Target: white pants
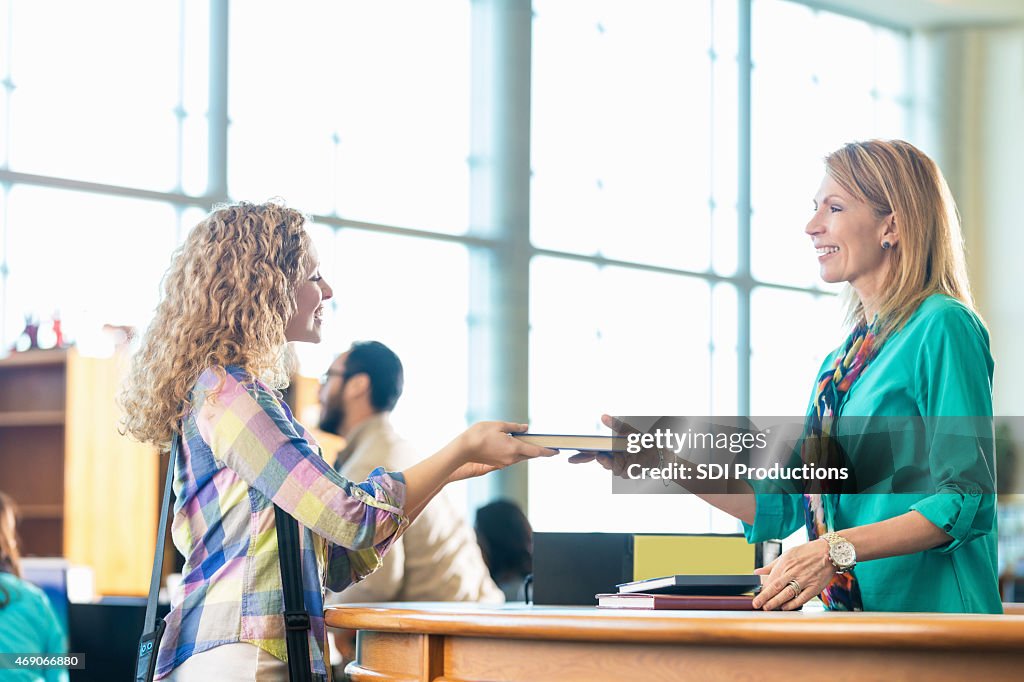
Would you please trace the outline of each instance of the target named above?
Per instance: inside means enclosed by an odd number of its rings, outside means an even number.
[[[219,682],[288,682],[287,664],[252,644],[246,643],[232,643],[219,646],[213,649],[192,655],[172,671],[165,681],[170,682],[208,682],[212,680]]]

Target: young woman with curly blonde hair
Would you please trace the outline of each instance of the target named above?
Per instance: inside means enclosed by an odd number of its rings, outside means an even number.
[[[164,296],[135,360],[122,400],[125,428],[132,436],[166,449],[174,433],[183,435],[174,475],[175,506],[172,534],[175,545],[185,557],[183,588],[172,604],[158,658],[156,678],[238,680],[287,679],[283,599],[274,513],[275,504],[299,521],[304,600],[312,621],[310,636],[311,670],[316,679],[325,679],[323,589],[339,590],[375,571],[388,549],[445,483],[478,475],[554,451],[527,445],[507,436],[527,425],[504,422],[476,423],[438,452],[400,474],[376,469],[364,483],[349,482],[327,464],[313,438],[294,418],[277,390],[286,384],[282,355],[287,341],[320,342],[323,303],[334,294],[322,276],[302,213],[275,203],[239,203],[218,208],[194,228],[174,257],[164,281]]]

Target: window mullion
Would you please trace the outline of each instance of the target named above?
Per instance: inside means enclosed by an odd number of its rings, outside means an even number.
[[[737,343],[737,415],[750,415],[750,375],[751,325],[750,304],[753,281],[751,274],[751,56],[751,0],[738,0],[738,52],[737,57],[738,79],[738,141],[737,234],[738,256],[737,281],[738,296]]]
[[[226,201],[228,197],[227,176],[228,110],[228,69],[229,7],[228,0],[210,0],[209,91],[208,118],[208,182],[206,195],[213,197],[215,201]]]

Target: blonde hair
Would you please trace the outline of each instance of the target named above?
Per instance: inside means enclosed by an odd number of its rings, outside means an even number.
[[[848,144],[825,157],[826,172],[852,196],[867,203],[879,220],[893,214],[899,237],[898,243],[889,252],[890,268],[881,287],[884,297],[879,303],[877,337],[881,340],[902,327],[917,308],[928,296],[938,293],[954,297],[976,313],[967,275],[963,240],[958,213],[950,190],[938,166],[918,148],[903,140],[870,140]],[[849,324],[865,323],[863,305],[849,285],[844,292]]]
[[[20,578],[20,554],[17,543],[16,526],[17,507],[12,498],[0,491],[0,572],[8,572]],[[0,597],[0,608],[7,602]]]
[[[223,377],[225,365],[239,365],[250,377],[262,379],[275,388],[287,386],[287,376],[282,365],[286,324],[296,310],[295,290],[309,272],[311,244],[304,214],[275,202],[256,204],[242,202],[218,207],[192,230],[183,245],[175,252],[163,282],[163,296],[141,346],[134,357],[128,381],[119,401],[124,412],[121,429],[139,440],[166,448],[189,404],[189,394],[200,374],[211,367]]]

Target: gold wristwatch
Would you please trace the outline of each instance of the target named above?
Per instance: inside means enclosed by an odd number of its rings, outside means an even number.
[[[846,573],[852,569],[857,563],[856,552],[853,544],[845,538],[834,532],[829,532],[821,537],[829,544],[829,559],[838,574]]]

